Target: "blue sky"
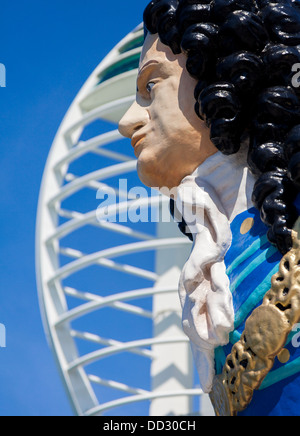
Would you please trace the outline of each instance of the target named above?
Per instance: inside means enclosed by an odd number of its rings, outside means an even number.
[[[1,291],[0,322],[6,326],[7,347],[0,349],[0,415],[23,415],[28,416],[51,415],[72,415],[71,409],[43,331],[38,302],[35,275],[35,225],[38,197],[43,171],[52,142],[63,117],[80,88],[104,56],[128,33],[142,21],[142,12],[148,1],[144,0],[115,0],[111,2],[100,0],[89,0],[85,2],[78,0],[39,0],[12,1],[1,4],[1,24],[0,28],[1,42],[0,63],[5,64],[7,73],[7,87],[0,89],[1,120],[0,124],[1,152],[0,157],[1,169],[0,174],[1,206],[0,222],[1,236]]]

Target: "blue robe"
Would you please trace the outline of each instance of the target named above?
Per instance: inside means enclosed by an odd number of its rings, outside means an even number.
[[[232,293],[235,316],[235,329],[230,336],[230,343],[224,347],[220,347],[215,350],[215,357],[216,373],[221,374],[227,356],[231,353],[232,345],[240,339],[245,327],[245,322],[254,309],[262,304],[263,297],[271,287],[271,277],[278,272],[279,264],[282,256],[276,248],[267,241],[267,227],[261,222],[259,212],[253,208],[235,217],[231,225],[233,240],[232,246],[226,254],[225,261],[228,275],[230,279],[230,288]],[[245,411],[238,413],[238,416],[300,416],[300,324],[291,333],[284,348],[289,351],[290,357],[287,363],[280,363],[276,357],[274,366],[264,380],[259,390],[255,391],[251,402]],[[254,219],[254,226],[245,234],[241,234],[241,227],[246,219]],[[300,204],[298,200],[296,205]]]

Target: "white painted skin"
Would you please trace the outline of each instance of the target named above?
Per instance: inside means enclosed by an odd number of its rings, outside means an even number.
[[[157,36],[149,34],[146,39],[141,56],[137,85],[137,92],[136,101],[120,121],[119,130],[123,136],[131,138],[138,161],[138,173],[141,180],[147,186],[159,188],[165,187],[171,189],[178,186],[183,178],[192,173],[209,156],[217,152],[216,147],[211,143],[209,130],[203,121],[198,118],[194,110],[194,90],[197,82],[188,74],[185,66],[186,58],[185,54],[174,55],[169,47],[161,43]]]

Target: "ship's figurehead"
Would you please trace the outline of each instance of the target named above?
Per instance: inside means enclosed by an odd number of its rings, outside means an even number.
[[[300,2],[296,0],[152,0],[144,12],[145,38],[139,69],[136,100],[120,122],[120,132],[131,139],[138,162],[138,175],[145,185],[171,192],[171,209],[181,229],[193,242],[191,253],[182,271],[179,286],[179,294],[183,312],[183,329],[189,337],[202,389],[210,395],[217,415],[300,415],[300,348],[295,338],[300,318],[300,89],[294,74],[300,61]]]

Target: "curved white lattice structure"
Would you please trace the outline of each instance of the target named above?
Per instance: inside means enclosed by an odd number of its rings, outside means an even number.
[[[155,221],[161,214],[165,200],[160,196],[136,196],[136,191],[127,191],[140,184],[136,175],[136,163],[127,140],[121,138],[115,125],[134,99],[137,67],[143,39],[143,30],[140,26],[123,40],[106,58],[93,73],[77,96],[62,123],[51,149],[43,178],[38,211],[36,250],[36,264],[40,302],[44,326],[76,414],[81,415],[158,415],[187,414],[199,411],[194,398],[198,398],[202,391],[194,388],[193,370],[188,341],[181,331],[181,316],[177,293],[177,284],[180,271],[190,249],[190,242],[180,235],[174,223],[149,223],[149,216]],[[128,222],[129,212],[144,218],[143,222]],[[105,207],[102,199],[114,198]]]

